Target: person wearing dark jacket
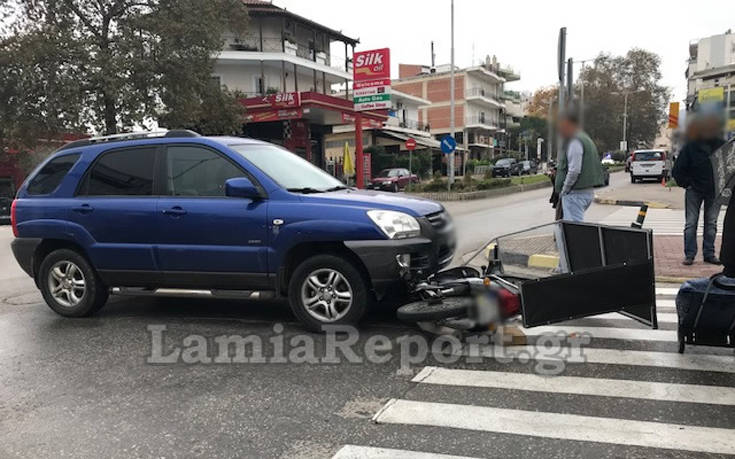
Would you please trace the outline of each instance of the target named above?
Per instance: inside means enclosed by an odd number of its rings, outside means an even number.
[[[704,236],[702,249],[705,263],[720,265],[720,261],[715,254],[715,240],[717,232],[717,220],[721,206],[715,197],[715,185],[710,155],[725,143],[719,136],[702,121],[695,121],[689,130],[688,135],[689,139],[682,148],[673,169],[672,173],[678,185],[686,189],[685,198],[685,209],[686,221],[684,231],[684,248],[685,254],[684,265],[692,265],[697,252],[697,233],[700,211],[704,205]]]
[[[732,191],[731,196],[726,213],[723,226],[723,237],[720,257],[724,267],[723,274],[728,277],[735,278],[735,187]]]

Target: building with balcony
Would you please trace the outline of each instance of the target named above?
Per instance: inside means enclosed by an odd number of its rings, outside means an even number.
[[[250,19],[247,33],[241,36],[226,32],[223,50],[216,57],[212,77],[219,85],[243,92],[246,96],[242,101],[247,110],[244,134],[281,145],[323,168],[327,167],[325,136],[331,134],[335,126],[354,124],[359,117],[369,126],[380,126],[389,117],[386,110],[361,112],[358,117],[353,104],[344,90],[352,79],[352,58],[358,39],[349,37],[336,30],[279,7],[268,1],[244,0]],[[332,55],[333,50],[340,50],[337,57]],[[343,91],[341,96],[336,93],[341,87]]]
[[[465,68],[455,68],[455,137],[462,150],[468,153],[469,158],[492,158],[496,152],[498,140],[505,132],[506,120],[505,85],[508,81],[517,81],[520,77],[510,69],[501,67],[495,57],[487,57],[482,65]],[[429,100],[430,104],[419,108],[419,122],[427,125],[432,135],[438,140],[451,131],[450,120],[450,82],[451,68],[447,65],[432,68],[424,65],[399,64],[399,79],[392,81],[393,89]],[[464,155],[456,155],[456,170],[460,170]]]
[[[317,92],[331,95],[334,84],[344,87],[352,78],[351,57],[358,40],[265,1],[245,0],[250,20],[247,33],[242,37],[226,32],[224,48],[217,57],[213,74],[219,83],[233,90],[239,90],[249,96],[264,96],[270,93],[305,92]],[[339,49],[344,44],[344,53],[334,60],[331,52],[333,45]]]
[[[735,135],[735,35],[729,29],[726,33],[695,40],[689,44],[689,57],[687,69],[685,73],[687,80],[687,94],[686,105],[687,111],[693,111],[704,99],[708,102],[718,102],[722,104],[726,114],[727,122],[727,130],[730,136]]]
[[[388,118],[381,124],[364,123],[363,136],[363,147],[380,146],[388,153],[395,154],[408,154],[405,143],[410,137],[417,141],[417,150],[432,152],[437,169],[441,168],[441,159],[442,155],[439,141],[432,136],[428,125],[419,121],[419,112],[422,107],[430,104],[429,100],[399,91],[391,90],[391,108],[388,112]],[[354,124],[334,126],[333,133],[325,136],[325,156],[327,163],[327,170],[334,170],[338,176],[342,168],[345,144],[349,146],[350,152],[354,153],[355,145],[355,128]],[[424,173],[428,171],[413,171]],[[344,96],[341,92],[337,96]]]

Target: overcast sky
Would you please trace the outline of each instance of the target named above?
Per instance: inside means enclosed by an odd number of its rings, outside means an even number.
[[[735,8],[733,0],[666,0],[564,1],[556,2],[545,0],[455,0],[455,61],[458,66],[468,66],[487,55],[496,55],[502,64],[511,66],[521,74],[521,81],[509,84],[506,89],[531,90],[554,83],[556,76],[555,64],[558,28],[566,25],[568,32],[567,56],[582,60],[592,58],[601,52],[623,54],[632,47],[640,47],[659,54],[662,60],[663,83],[673,89],[674,100],[682,100],[686,94],[685,70],[689,43],[692,39],[723,33],[730,28],[735,29]],[[450,62],[450,0],[275,0],[275,4],[361,40],[360,49],[391,47],[392,73],[394,78],[398,76],[397,63],[430,64],[430,42],[434,40],[438,64]]]

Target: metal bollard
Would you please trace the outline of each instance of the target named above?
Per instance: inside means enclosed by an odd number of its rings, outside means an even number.
[[[644,204],[640,207],[640,208],[636,221],[631,224],[631,227],[634,228],[641,229],[645,220],[648,208],[648,205]]]

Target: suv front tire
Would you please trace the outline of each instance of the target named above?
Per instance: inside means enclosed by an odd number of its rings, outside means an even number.
[[[289,283],[289,302],[294,315],[310,330],[322,333],[324,325],[354,325],[361,319],[366,310],[369,296],[367,285],[362,275],[350,262],[338,256],[330,255],[316,255],[305,260],[295,269]]]
[[[50,308],[60,315],[68,317],[83,317],[91,315],[98,311],[106,303],[109,294],[108,289],[101,281],[91,265],[84,256],[71,249],[58,249],[47,255],[41,263],[38,274],[38,283],[45,301]]]

